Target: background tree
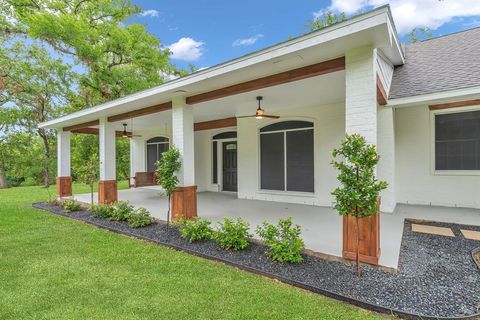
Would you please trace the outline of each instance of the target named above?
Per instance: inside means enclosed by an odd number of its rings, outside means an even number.
[[[1,98],[5,103],[0,114],[0,120],[4,125],[22,129],[27,132],[38,135],[42,140],[44,147],[44,185],[48,186],[50,182],[50,169],[52,133],[42,128],[38,128],[38,124],[60,115],[64,106],[68,104],[71,94],[70,87],[74,77],[70,66],[65,64],[59,59],[53,59],[46,49],[33,44],[27,44],[17,41],[11,45],[4,45],[0,50],[0,80],[2,84],[0,91]]]
[[[346,16],[344,12],[338,13],[334,13],[330,11],[328,11],[318,16],[313,20],[307,22],[307,26],[310,32],[322,29],[328,26],[336,23],[341,22],[346,20]]]
[[[78,180],[86,184],[90,187],[91,199],[91,204],[93,207],[94,201],[94,184],[98,181],[99,177],[99,159],[97,154],[93,154],[87,161],[85,161],[78,171]]]
[[[176,173],[180,170],[181,166],[180,155],[179,150],[172,146],[169,150],[163,153],[161,159],[156,163],[157,167],[156,171],[156,175],[158,182],[162,187],[165,191],[168,197],[167,227],[169,224],[170,219],[171,203],[171,196],[177,187],[179,182]]]
[[[46,164],[55,156],[49,151],[53,146],[55,137],[51,131],[38,129],[37,124],[42,121],[91,106],[160,84],[164,81],[163,77],[173,74],[186,75],[186,71],[177,70],[169,61],[169,53],[156,37],[147,31],[144,25],[129,22],[129,18],[143,11],[137,6],[132,5],[129,0],[54,0],[42,1],[20,0],[2,0],[0,4],[0,97],[0,123],[5,123],[41,137],[44,147],[44,184],[48,183],[49,170]],[[128,140],[117,140],[117,165],[119,177],[128,176]],[[74,136],[71,143],[83,139],[88,145],[84,149],[96,150],[99,146],[96,137],[86,138]],[[53,82],[57,82],[52,93],[50,85],[42,87],[40,83],[48,78]],[[79,155],[72,147],[72,161],[75,153],[77,160],[89,158],[90,153]],[[50,72],[48,77],[29,79],[29,75],[38,73],[43,75]],[[61,68],[70,76],[59,77]],[[16,48],[11,45],[16,42],[25,44]],[[74,173],[76,164],[72,162],[72,173]],[[17,84],[16,80],[22,80],[26,84]],[[30,56],[34,50],[37,54]]]
[[[334,207],[342,216],[355,216],[356,254],[356,274],[360,276],[359,247],[359,218],[375,215],[378,211],[378,200],[380,191],[387,187],[387,182],[383,181],[377,181],[375,173],[375,168],[380,158],[376,150],[375,146],[367,144],[365,138],[358,134],[346,135],[346,139],[341,144],[340,148],[334,150],[332,154],[334,159],[331,164],[341,172],[337,177],[341,185],[332,192],[336,199]],[[340,159],[336,160],[338,156]]]
[[[427,39],[431,39],[432,38],[432,34],[431,30],[427,27],[416,27],[411,30],[407,35],[406,40],[407,43],[416,43]]]

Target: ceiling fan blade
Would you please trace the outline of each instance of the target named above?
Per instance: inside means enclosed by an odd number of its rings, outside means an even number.
[[[276,119],[280,118],[280,116],[272,115],[263,115],[263,117],[268,118]]]
[[[256,115],[247,115],[243,116],[238,116],[235,118],[247,118],[256,117]]]

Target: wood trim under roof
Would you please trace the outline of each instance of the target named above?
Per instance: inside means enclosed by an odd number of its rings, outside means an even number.
[[[199,94],[187,97],[185,102],[188,104],[195,104],[212,100],[238,94],[287,83],[333,72],[340,71],[345,69],[345,57],[341,57],[336,59],[330,60],[315,64],[283,72],[264,77],[241,83]]]
[[[388,97],[382,82],[378,74],[376,76],[376,92],[377,100],[378,104],[383,106],[387,104]]]
[[[90,134],[99,135],[99,130],[98,128],[94,128],[87,127],[83,128],[71,130],[72,133],[79,134]],[[116,137],[123,137],[123,131],[118,131],[118,129],[115,133]],[[127,131],[127,135],[132,135],[132,133]]]
[[[147,115],[164,111],[169,110],[172,108],[172,102],[170,101],[171,102],[167,102],[160,104],[132,111],[112,116],[110,116],[106,119],[110,122],[114,122],[118,121]]]
[[[99,120],[93,120],[95,121],[91,121],[75,125],[64,127],[63,126],[63,131],[73,131],[77,129],[81,129],[86,128],[92,126],[99,125]]]
[[[205,130],[221,128],[236,126],[237,124],[237,118],[235,117],[231,117],[229,118],[220,119],[214,120],[195,123],[194,124],[194,131],[198,131]]]
[[[440,104],[429,105],[429,109],[432,110],[439,110],[452,108],[456,108],[469,106],[480,105],[480,99],[475,99],[471,100],[467,100]]]

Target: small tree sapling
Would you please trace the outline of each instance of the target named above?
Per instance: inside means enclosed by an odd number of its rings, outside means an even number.
[[[94,183],[98,180],[99,176],[99,159],[97,154],[93,154],[88,160],[83,163],[78,170],[78,177],[79,181],[85,183],[90,187],[91,199],[91,204],[93,207],[94,201],[94,195],[93,197],[94,189]]]
[[[168,197],[167,225],[168,226],[170,221],[171,201],[171,197],[177,186],[179,182],[176,173],[180,170],[181,166],[180,155],[179,150],[172,146],[169,150],[163,153],[161,159],[156,163],[157,167],[156,171],[156,175],[158,182],[165,191]]]
[[[360,276],[359,249],[359,218],[361,218],[375,215],[378,210],[378,199],[380,191],[387,187],[387,182],[377,180],[375,173],[375,168],[380,158],[374,145],[368,145],[364,137],[358,134],[347,135],[338,149],[334,149],[332,154],[334,159],[331,164],[341,172],[337,177],[341,185],[332,192],[336,199],[334,207],[342,216],[355,216],[356,254],[356,274]]]

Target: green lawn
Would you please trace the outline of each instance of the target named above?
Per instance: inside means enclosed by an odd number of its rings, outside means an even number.
[[[252,274],[166,248],[105,231],[79,222],[31,208],[31,203],[48,199],[47,191],[38,187],[23,187],[0,190],[0,319],[234,319],[382,319],[378,315]],[[85,186],[74,185],[74,192],[89,192]]]

